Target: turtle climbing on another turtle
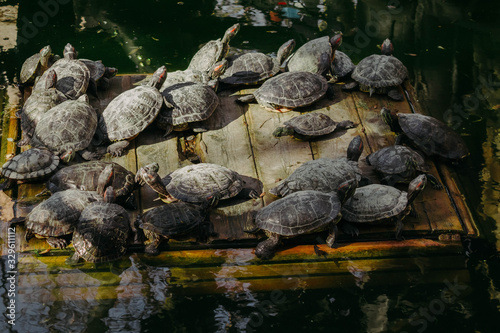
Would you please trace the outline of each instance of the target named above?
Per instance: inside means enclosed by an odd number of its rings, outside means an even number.
[[[106,90],[109,86],[109,79],[115,76],[118,72],[117,68],[112,67],[108,67],[103,64],[101,60],[94,61],[87,59],[78,59],[86,65],[90,72],[90,76],[89,85],[87,89],[90,92],[96,97],[98,88],[102,90]]]
[[[51,49],[50,45],[46,45],[48,46],[43,47],[39,52],[31,56],[25,60],[21,68],[20,75],[20,86],[26,86],[35,83],[35,78],[40,76],[51,66],[50,62],[54,56]]]
[[[309,113],[297,116],[283,123],[284,126],[277,127],[273,132],[273,136],[278,137],[290,135],[299,140],[311,140],[321,136],[333,133],[335,131],[350,129],[355,127],[355,125],[352,121],[348,120],[336,122],[324,113]]]

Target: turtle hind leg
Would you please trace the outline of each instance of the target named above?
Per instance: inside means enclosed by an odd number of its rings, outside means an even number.
[[[65,248],[68,246],[69,242],[65,237],[48,237],[46,240],[46,241],[51,247],[61,249]]]
[[[107,148],[107,152],[111,154],[112,156],[117,157],[123,156],[125,154],[125,150],[129,145],[129,141],[125,140],[121,141],[119,141],[108,146]]]
[[[329,224],[329,234],[326,240],[326,244],[331,248],[334,248],[336,245],[336,240],[338,232],[338,229],[336,221]]]

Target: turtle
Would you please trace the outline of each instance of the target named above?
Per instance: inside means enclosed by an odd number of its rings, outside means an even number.
[[[55,86],[57,79],[57,73],[52,69],[48,69],[48,73],[45,88],[33,92],[26,100],[21,110],[15,115],[20,118],[21,122],[20,126],[22,131],[22,139],[16,144],[20,147],[26,145],[28,145],[34,132],[36,125],[47,111],[53,107],[69,99],[61,92],[55,88]]]
[[[52,108],[44,114],[36,126],[30,144],[34,147],[44,147],[60,157],[64,162],[68,162],[74,158],[76,152],[80,152],[81,156],[86,160],[99,158],[98,154],[87,150],[91,142],[97,127],[97,115],[94,109],[89,103],[88,97],[85,93],[76,100],[67,100]]]
[[[268,192],[276,196],[284,197],[292,193],[305,190],[315,190],[328,193],[334,191],[342,183],[348,180],[353,180],[356,187],[363,179],[361,171],[358,166],[358,161],[363,149],[363,141],[359,135],[352,139],[348,147],[346,157],[334,158],[320,158],[306,162],[293,171],[286,179],[282,180],[273,188]]]
[[[76,52],[74,47],[69,42],[64,49],[64,58],[60,59],[50,67],[57,72],[57,79],[56,88],[65,94],[70,99],[76,99],[86,93],[90,78],[90,72],[86,65],[76,58]],[[36,83],[33,90],[41,89],[45,84],[44,82],[47,78],[45,72]]]
[[[435,176],[429,173],[430,168],[426,163],[424,157],[409,147],[401,145],[390,146],[384,147],[367,156],[365,160],[370,165],[383,176],[380,183],[388,185],[394,185],[398,183],[407,183],[413,179],[417,174],[424,173],[434,189],[442,189],[443,186]]]
[[[244,103],[252,102],[255,100],[264,108],[270,111],[277,112],[288,112],[295,108],[307,106],[319,100],[326,94],[329,89],[328,82],[323,76],[308,72],[285,72],[267,80],[256,90],[251,94],[239,98],[238,101]]]
[[[291,72],[309,72],[334,78],[334,74],[332,72],[332,62],[334,61],[336,49],[339,47],[342,42],[342,32],[335,32],[331,39],[329,36],[325,36],[311,40],[304,44],[293,54],[289,58],[286,63],[286,69]]]
[[[65,167],[59,170],[53,175],[49,179],[46,183],[46,187],[51,193],[55,193],[61,191],[69,189],[75,189],[91,191],[96,191],[103,193],[105,186],[109,185],[113,187],[116,199],[116,203],[121,204],[126,204],[132,208],[134,207],[133,192],[137,185],[135,181],[135,175],[124,167],[114,162],[96,161],[89,161]]]
[[[111,101],[103,111],[99,119],[97,133],[99,137],[106,138],[113,143],[107,147],[107,152],[115,156],[120,156],[124,154],[125,148],[129,145],[129,141],[133,139],[155,120],[163,104],[163,99],[158,89],[162,84],[166,76],[166,66],[161,66],[155,72],[150,80],[149,85],[140,85],[132,89],[123,92]]]
[[[89,59],[78,59],[86,65],[90,72],[90,76],[89,85],[87,89],[91,92],[97,97],[97,89],[99,88],[105,91],[109,86],[109,79],[115,76],[118,72],[117,68],[111,67],[107,67],[103,64],[101,60],[94,61]]]
[[[424,188],[428,179],[424,173],[415,178],[409,183],[408,192],[403,191],[391,186],[380,184],[371,184],[357,188],[353,196],[345,202],[342,208],[342,222],[339,224],[344,232],[353,236],[359,234],[358,228],[350,223],[367,223],[371,224],[384,223],[396,223],[396,239],[401,239],[401,235],[403,227],[402,221],[411,211],[411,205],[416,197]]]
[[[208,199],[205,204],[196,204],[179,201],[153,208],[143,214],[138,216],[136,224],[144,233],[148,240],[145,249],[146,254],[155,255],[159,254],[159,246],[163,240],[175,239],[179,237],[184,237],[200,226],[205,219],[207,209],[210,205]]]
[[[28,241],[35,236],[38,238],[46,238],[47,243],[52,247],[57,248],[65,248],[69,243],[73,232],[81,213],[85,207],[94,202],[103,201],[103,197],[95,191],[66,190],[56,193],[36,206],[26,217],[18,218],[17,222],[24,221],[26,228],[25,240]]]
[[[455,132],[444,123],[433,117],[420,114],[393,113],[386,108],[381,108],[381,115],[385,122],[390,126],[391,130],[399,134],[405,134],[398,136],[396,143],[401,143],[405,137],[409,139],[412,145],[428,156],[434,156],[457,163],[469,155],[469,151],[465,142],[460,135]]]
[[[260,84],[270,77],[274,76],[280,72],[280,67],[290,54],[296,43],[294,39],[290,39],[279,48],[276,58],[272,57],[260,52],[251,52],[238,55],[229,58],[229,62],[228,67],[220,79],[222,83],[230,85],[253,85]]]
[[[217,91],[219,82],[219,78],[226,70],[229,62],[225,59],[217,62],[211,67],[209,71],[204,72],[197,70],[193,70],[189,69],[170,72],[159,90],[162,92],[168,89],[172,86],[180,83],[191,82],[199,83],[207,85],[211,87],[215,91]]]
[[[104,201],[99,202],[95,202],[85,207],[78,220],[72,240],[75,252],[66,262],[71,265],[76,264],[81,258],[88,262],[97,263],[101,263],[113,261],[121,258],[126,251],[128,240],[131,234],[130,221],[130,215],[123,207],[117,204],[113,203],[113,189],[110,185],[106,190],[104,197]]]
[[[240,24],[236,23],[227,29],[222,39],[213,40],[206,43],[202,48],[198,50],[192,58],[188,66],[187,70],[194,70],[204,72],[209,72],[212,66],[216,63],[226,57],[229,50],[229,42],[238,32],[240,28]]]
[[[31,148],[15,156],[4,163],[1,169],[1,176],[8,179],[2,184],[1,189],[2,190],[8,189],[15,183],[19,181],[23,182],[28,181],[35,181],[47,177],[57,169],[60,161],[59,157],[45,149]]]
[[[270,259],[274,254],[280,242],[281,238],[288,238],[321,231],[325,229],[329,229],[329,234],[326,240],[326,244],[330,247],[334,247],[337,233],[337,224],[342,216],[341,211],[342,203],[353,195],[356,187],[354,180],[349,180],[341,184],[336,191],[328,193],[312,190],[307,190],[296,192],[278,200],[272,202],[258,211],[254,219],[255,228],[247,232],[254,232],[259,229],[266,232],[268,239],[261,242],[256,246],[255,255],[262,259]]]
[[[347,77],[351,75],[355,68],[356,67],[348,55],[341,51],[337,50],[335,52],[335,57],[332,63],[332,72],[338,79],[342,79]]]
[[[373,54],[363,59],[358,63],[351,76],[354,82],[344,85],[343,89],[348,90],[353,89],[359,85],[361,91],[369,92],[370,96],[374,93],[385,94],[392,99],[398,101],[404,100],[404,96],[398,91],[397,86],[401,84],[408,76],[408,70],[401,61],[392,55],[393,51],[393,44],[389,39],[385,39],[381,47],[381,55]]]
[[[52,50],[49,44],[43,48],[39,52],[31,56],[25,60],[21,68],[20,75],[20,80],[21,86],[29,85],[34,83],[36,77],[41,76],[50,66],[49,62],[53,57]]]
[[[337,130],[344,130],[354,128],[355,124],[349,120],[345,120],[340,122],[336,122],[327,115],[319,112],[317,113],[309,113],[297,116],[283,123],[284,126],[277,127],[273,132],[273,136],[278,137],[290,135],[299,140],[310,140],[332,133]]]
[[[215,198],[215,200],[221,200],[231,198],[239,194],[243,190],[244,182],[240,174],[230,169],[220,165],[209,163],[203,163],[188,165],[178,169],[172,172],[162,179],[158,175],[159,164],[153,163],[139,169],[136,175],[136,182],[142,185],[147,184],[159,194],[161,200],[167,203],[173,202],[179,200],[194,203],[203,203],[209,198]],[[250,190],[248,196],[255,199],[259,198],[258,193],[254,190]]]

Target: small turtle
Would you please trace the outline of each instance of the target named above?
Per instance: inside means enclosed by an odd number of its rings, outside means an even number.
[[[358,229],[349,223],[367,223],[371,224],[382,223],[396,223],[396,238],[400,240],[403,227],[402,221],[410,212],[412,203],[419,193],[424,189],[427,180],[426,175],[423,174],[418,176],[409,183],[408,192],[398,190],[391,186],[380,184],[372,184],[357,188],[355,193],[350,199],[346,201],[342,208],[342,215],[343,221],[340,225],[345,232],[354,236],[360,233]]]
[[[98,158],[97,154],[86,150],[90,143],[97,127],[97,114],[89,102],[87,95],[82,95],[76,100],[68,100],[63,102],[52,108],[44,114],[36,126],[33,137],[30,143],[33,147],[44,147],[56,154],[60,156],[63,161],[68,162],[74,157],[76,152],[80,152],[83,159],[94,159]]]
[[[288,238],[321,231],[325,229],[329,229],[329,234],[326,242],[329,247],[333,247],[335,243],[337,231],[337,224],[341,218],[341,206],[344,201],[351,197],[356,188],[354,180],[350,180],[340,185],[336,191],[328,193],[312,190],[307,190],[294,193],[273,202],[258,211],[254,221],[256,228],[263,230],[267,233],[268,239],[259,243],[256,247],[255,251],[255,255],[262,259],[270,259],[274,254],[280,242],[281,238]],[[249,231],[253,233],[256,229]]]
[[[352,139],[347,150],[347,157],[337,158],[321,158],[306,162],[299,167],[285,179],[279,182],[275,187],[270,189],[268,192],[274,195],[284,197],[292,193],[305,190],[315,190],[328,193],[334,191],[342,183],[349,180],[354,180],[354,186],[358,186],[358,184],[362,179],[361,171],[358,166],[358,160],[363,150],[363,143],[359,135]]]
[[[107,67],[103,64],[101,60],[95,61],[87,59],[78,59],[86,65],[90,72],[90,76],[89,85],[87,89],[91,92],[96,96],[98,88],[105,90],[109,87],[109,79],[115,76],[118,72],[117,68],[111,67]]]
[[[56,88],[65,94],[69,99],[76,99],[86,93],[90,78],[90,71],[84,63],[76,59],[76,52],[73,46],[68,43],[64,49],[64,58],[55,62],[51,67],[57,73],[57,79]],[[36,83],[33,90],[42,89],[45,84],[44,80],[47,80],[47,72],[45,72]]]
[[[78,220],[72,240],[75,252],[67,261],[68,264],[76,264],[82,257],[86,262],[98,263],[109,262],[115,260],[120,259],[126,251],[128,240],[131,232],[130,223],[130,217],[128,213],[124,208],[117,204],[113,203],[112,187],[108,187],[105,193],[104,202],[95,202],[87,206],[82,212]]]
[[[212,68],[214,64],[226,57],[229,50],[229,42],[238,32],[241,24],[237,23],[227,29],[222,39],[213,40],[208,42],[200,49],[196,53],[192,58],[188,67],[188,70],[194,70],[204,72],[208,72]]]
[[[246,96],[240,97],[237,101],[245,103],[253,102],[255,100],[264,108],[270,111],[277,112],[287,112],[294,108],[307,106],[321,99],[327,92],[329,88],[328,83],[325,78],[320,75],[307,72],[287,72],[266,80],[261,86],[251,94]]]
[[[400,145],[391,146],[385,147],[367,156],[366,161],[369,165],[373,166],[376,171],[382,174],[383,178],[381,180],[381,184],[392,185],[399,183],[407,183],[416,177],[417,174],[424,173],[434,189],[442,189],[443,187],[436,177],[429,173],[430,168],[426,163],[424,158],[419,153],[408,147]]]
[[[260,52],[250,52],[234,56],[229,59],[229,64],[227,69],[221,77],[220,82],[231,85],[252,85],[261,83],[280,72],[280,67],[287,58],[295,46],[295,40],[291,39],[283,44],[279,49],[276,58],[264,54]]]
[[[59,157],[45,149],[31,148],[15,156],[11,159],[4,163],[1,169],[1,175],[8,179],[1,185],[1,191],[10,188],[15,182],[22,181],[20,182],[38,180],[48,176],[56,170],[59,164]]]
[[[136,181],[142,185],[147,184],[159,194],[161,200],[168,203],[178,200],[194,203],[201,203],[206,201],[208,197],[213,197],[217,200],[227,199],[238,195],[243,189],[244,182],[238,173],[230,169],[216,164],[204,163],[189,165],[176,170],[161,179],[157,173],[159,168],[158,163],[152,163],[138,170],[136,177]],[[251,190],[248,196],[254,198],[259,198],[258,194],[255,190]]]
[[[20,75],[20,81],[21,85],[26,85],[33,84],[36,77],[41,76],[47,69],[50,65],[49,62],[53,56],[52,51],[50,45],[46,45],[48,46],[43,47],[39,52],[26,59],[23,64],[21,68]]]
[[[335,57],[333,62],[332,63],[332,70],[333,74],[338,78],[336,79],[342,79],[347,77],[351,75],[355,68],[356,67],[348,55],[341,51],[337,50],[335,52]]]
[[[342,130],[354,128],[355,124],[349,120],[338,122],[333,121],[330,117],[322,113],[309,113],[297,116],[283,123],[284,126],[276,128],[273,133],[275,137],[290,135],[299,140],[311,140],[318,137],[332,133],[337,130]]]
[[[344,85],[343,89],[349,90],[359,86],[361,91],[368,92],[372,95],[373,93],[386,94],[394,100],[402,101],[405,97],[399,93],[397,86],[401,84],[408,76],[408,70],[401,61],[392,55],[393,51],[393,46],[390,40],[386,39],[381,46],[381,55],[375,54],[371,55],[361,60],[354,70],[351,76],[356,82]]]
[[[160,111],[163,102],[163,98],[158,89],[162,84],[166,76],[166,67],[163,66],[157,69],[150,80],[149,85],[145,86],[141,85],[122,93],[112,100],[104,110],[99,120],[97,132],[99,136],[106,138],[113,143],[107,147],[107,151],[114,156],[120,156],[124,154],[125,148],[129,145],[129,141],[133,139],[148,126],[154,121]]]
[[[451,129],[444,123],[432,117],[419,114],[408,114],[400,113],[396,114],[385,108],[382,108],[381,115],[385,122],[390,126],[391,130],[397,133],[403,133],[405,136],[399,136],[395,143],[400,144],[404,137],[408,138],[414,146],[428,156],[437,156],[446,160],[450,160],[453,162],[457,162],[463,159],[469,155],[469,151],[465,142],[462,137]]]
[[[156,207],[149,210],[143,214],[138,216],[137,221],[138,227],[143,230],[145,235],[148,239],[147,245],[145,248],[145,252],[150,255],[157,255],[159,252],[159,246],[163,240],[175,239],[179,237],[183,237],[189,234],[198,227],[205,220],[206,212],[209,204],[200,205],[181,201],[177,201],[170,204]]]

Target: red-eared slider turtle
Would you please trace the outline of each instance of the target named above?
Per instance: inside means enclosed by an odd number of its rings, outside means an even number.
[[[67,97],[61,92],[55,88],[57,77],[56,73],[53,69],[49,69],[48,72],[45,89],[40,89],[32,93],[26,100],[21,110],[16,114],[21,120],[21,126],[23,138],[19,141],[17,145],[20,146],[28,145],[32,137],[37,124],[46,112],[57,105],[67,100]]]
[[[201,223],[205,220],[206,210],[209,204],[204,205],[182,202],[184,201],[178,201],[170,204],[156,207],[149,210],[143,214],[138,216],[137,221],[138,227],[143,230],[145,235],[148,239],[147,244],[145,248],[145,252],[150,255],[157,255],[159,252],[159,246],[163,240],[175,239],[179,237],[184,237],[199,227]]]
[[[442,189],[442,185],[436,177],[429,173],[430,168],[426,163],[424,158],[417,152],[407,146],[399,145],[385,147],[371,154],[366,157],[366,162],[382,175],[381,183],[384,184],[393,186],[397,183],[407,183],[416,177],[419,173],[424,173],[434,189]]]
[[[215,91],[217,90],[219,82],[219,77],[227,70],[228,62],[225,58],[212,66],[208,72],[204,72],[197,70],[193,70],[189,69],[170,72],[161,87],[159,92],[162,92],[172,86],[180,83],[191,82],[199,83],[208,85]],[[137,84],[142,84],[143,80]]]
[[[231,85],[248,85],[259,84],[280,72],[280,66],[287,58],[295,46],[295,40],[291,39],[282,45],[278,51],[276,58],[264,54],[260,52],[254,52],[246,53],[234,56],[229,59],[229,64],[227,69],[221,77],[220,82]]]
[[[97,89],[99,88],[103,90],[107,89],[109,86],[109,79],[115,76],[118,72],[117,68],[111,67],[107,67],[103,64],[101,60],[94,61],[87,59],[78,59],[86,65],[89,70],[90,74],[90,79],[88,89],[90,91],[95,95],[97,95]]]
[[[380,223],[396,223],[396,238],[400,239],[403,226],[402,220],[410,213],[412,203],[417,196],[424,188],[426,184],[426,176],[422,174],[411,181],[408,188],[408,192],[401,191],[391,186],[379,184],[372,184],[357,188],[353,196],[345,202],[342,208],[342,214],[343,222],[340,223],[342,230],[349,234],[354,235],[359,233],[356,227],[349,223],[367,223],[371,224]]]
[[[336,79],[341,79],[350,76],[353,71],[356,67],[348,55],[341,51],[336,50],[335,55],[334,61],[332,63],[332,70],[333,74],[338,78]]]
[[[124,154],[125,148],[129,145],[129,141],[133,139],[156,119],[163,103],[163,99],[158,89],[162,84],[166,76],[166,67],[163,66],[157,69],[150,80],[149,85],[141,85],[122,93],[112,100],[104,110],[99,120],[97,133],[101,136],[114,143],[107,147],[107,151],[114,156],[120,156]]]
[[[270,111],[277,112],[286,112],[298,107],[307,106],[322,98],[326,93],[329,88],[326,79],[320,75],[307,72],[287,72],[271,78],[266,81],[256,90],[252,94],[238,98],[238,101],[245,103],[251,102],[255,100],[264,108]]]
[[[102,193],[106,185],[113,186],[117,204],[128,204],[133,206],[133,202],[132,193],[136,186],[134,174],[115,162],[93,161],[89,161],[65,167],[56,172],[47,182],[46,187],[52,194],[67,189],[77,189],[87,191],[97,191]]]
[[[200,49],[196,53],[192,58],[188,67],[189,70],[194,70],[204,72],[208,72],[212,68],[214,64],[226,57],[229,50],[229,42],[238,32],[241,24],[237,23],[227,29],[222,39],[213,40],[208,42]]]
[[[2,191],[12,186],[16,181],[31,181],[40,179],[48,176],[55,171],[59,164],[59,157],[44,149],[32,148],[23,152],[4,163],[1,169],[1,175],[8,180],[2,184],[1,189]]]
[[[326,115],[322,113],[309,113],[297,116],[283,123],[284,126],[276,128],[272,134],[276,137],[290,135],[299,140],[309,140],[332,133],[337,130],[343,130],[355,127],[354,123],[349,120],[338,122],[336,122]]]
[[[51,48],[48,44],[47,46],[43,47],[39,52],[26,59],[22,66],[20,73],[20,81],[21,85],[28,85],[34,83],[36,77],[41,76],[46,70],[49,66],[49,61],[53,56]]]
[[[98,157],[96,154],[85,150],[89,145],[97,127],[97,115],[94,109],[89,103],[87,95],[83,95],[76,100],[68,100],[59,104],[48,111],[42,116],[35,129],[33,137],[30,144],[35,147],[45,147],[56,154],[60,156],[63,161],[68,162],[73,158],[76,152],[80,152],[83,158],[88,159],[94,159]]]
[[[142,185],[146,183],[159,194],[161,200],[168,203],[178,200],[194,203],[203,203],[209,198],[214,198],[217,200],[227,199],[238,195],[242,190],[244,186],[244,182],[238,173],[230,169],[216,164],[204,163],[189,165],[176,170],[161,179],[157,173],[159,167],[157,163],[152,163],[140,169],[136,175],[136,181]],[[255,190],[251,190],[248,196],[255,198],[259,197]]]
[[[68,43],[65,47],[64,52],[64,58],[55,62],[51,67],[57,73],[57,79],[56,88],[65,94],[69,99],[76,99],[85,94],[89,83],[90,76],[90,72],[85,64],[76,59],[76,51],[72,45]],[[46,71],[41,77],[34,86],[33,90],[40,89],[40,85],[43,86],[46,79]]]
[[[337,230],[337,224],[341,217],[341,206],[344,201],[353,195],[356,187],[352,179],[340,185],[336,191],[327,193],[311,190],[302,191],[291,194],[284,198],[274,201],[257,212],[254,222],[257,228],[265,231],[269,238],[259,243],[255,250],[256,256],[263,259],[268,259],[272,257],[278,246],[281,238],[288,238],[321,231],[329,228],[329,235],[326,241],[328,246],[333,247],[335,243]]]
[[[119,259],[125,254],[129,237],[131,232],[130,223],[130,217],[128,213],[124,208],[117,204],[113,203],[112,187],[108,187],[105,194],[104,202],[96,202],[89,205],[83,210],[78,220],[72,240],[75,251],[74,255],[68,259],[67,264],[74,264],[78,262],[80,258],[93,263],[99,263],[108,262]]]
[[[448,127],[446,124],[432,117],[419,114],[404,114],[402,113],[394,114],[386,108],[382,108],[381,114],[385,122],[390,126],[391,130],[397,133],[404,133],[404,136],[409,139],[414,146],[428,156],[437,156],[455,162],[462,160],[469,155],[469,151],[464,141],[461,136]],[[396,143],[401,143],[403,136],[399,136]]]
[[[292,193],[305,190],[315,190],[328,193],[334,191],[342,183],[348,180],[354,180],[354,187],[358,185],[362,178],[361,171],[358,166],[358,161],[363,149],[363,143],[360,136],[356,136],[351,141],[347,150],[347,157],[337,158],[321,158],[306,162],[299,167],[289,176],[285,179],[279,182],[275,187],[270,189],[268,192],[274,195],[284,197]]]
[[[334,76],[331,72],[331,67],[335,57],[335,52],[342,42],[342,32],[336,32],[332,38],[326,36],[314,39],[301,46],[288,60],[286,64],[287,70],[291,72],[308,72],[323,75],[329,75]]]
[[[401,61],[392,55],[393,50],[393,46],[390,40],[386,39],[383,43],[381,49],[381,55],[374,54],[363,59],[358,63],[351,76],[356,82],[345,85],[343,89],[354,89],[359,83],[360,91],[369,92],[371,97],[372,93],[386,94],[392,99],[400,101],[405,98],[400,94],[397,88],[408,76],[408,70]]]
[[[94,202],[103,200],[102,196],[94,191],[67,190],[56,193],[38,205],[24,218],[26,229],[26,235],[25,237],[27,241],[35,236],[38,238],[47,238],[47,242],[51,247],[60,248],[66,247],[70,241],[70,237],[73,232],[82,211],[90,204]]]

